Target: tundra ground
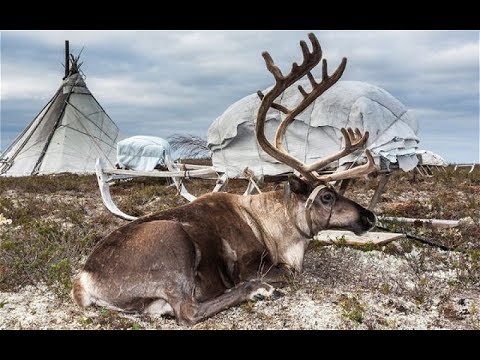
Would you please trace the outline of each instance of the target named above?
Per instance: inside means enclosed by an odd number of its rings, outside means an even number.
[[[466,170],[435,171],[432,178],[414,178],[412,174],[400,173],[393,175],[376,209],[377,214],[397,216],[462,220],[459,227],[446,230],[436,230],[390,223],[391,229],[417,235],[453,249],[447,251],[409,239],[399,240],[385,246],[357,248],[340,245],[321,246],[313,241],[306,253],[304,270],[284,289],[285,295],[280,299],[251,302],[229,309],[192,328],[201,329],[480,329],[480,169],[468,175]],[[51,176],[0,179],[0,288],[0,329],[181,329],[173,319],[123,314],[101,308],[79,309],[69,297],[72,277],[81,266],[97,241],[125,221],[114,217],[103,206],[94,176],[59,175]],[[123,182],[112,187],[112,196],[122,210],[137,216],[184,204],[185,200],[176,194],[176,190],[162,181],[150,178]],[[345,195],[366,206],[377,184],[377,179],[355,181]],[[211,191],[214,182],[193,180],[187,186],[197,195]],[[229,183],[228,191],[240,193],[246,189],[246,183],[238,181]]]

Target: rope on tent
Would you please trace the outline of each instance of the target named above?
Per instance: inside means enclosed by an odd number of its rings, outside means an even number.
[[[102,106],[96,99],[93,95],[94,94],[91,94],[92,98],[110,121],[111,121],[111,125],[112,123],[118,131],[117,134],[117,138],[118,136],[118,132],[120,131],[118,127],[114,121],[109,117],[107,113]]]
[[[91,119],[90,120],[89,115],[97,114],[102,112],[97,112],[87,115],[85,114],[79,109],[74,105],[72,103],[68,102],[69,105],[71,106],[83,116],[95,126],[104,134],[111,140],[113,141],[113,139],[97,124]]]
[[[254,172],[250,169],[247,167],[246,167],[243,172],[243,176],[248,180],[249,184],[245,193],[243,194],[245,195],[249,195],[250,193],[250,188],[253,187],[259,193],[261,193],[262,192],[256,183],[254,178],[255,176]]]
[[[401,114],[398,116],[394,113],[388,108],[384,105],[379,102],[369,98],[369,100],[376,102],[384,108],[388,110],[393,115],[395,119],[382,131],[372,140],[371,139],[370,144],[374,144],[376,140],[395,124],[396,122],[400,120],[401,122],[401,117],[406,114],[407,110],[406,110]],[[355,159],[351,162],[347,168],[347,170],[353,167],[362,156],[364,154],[360,153],[361,154],[357,155]],[[347,124],[348,124],[349,116],[348,116],[347,120]],[[349,115],[351,113],[351,109],[350,108],[350,112]],[[398,158],[397,161],[398,163]]]
[[[21,152],[19,151],[17,153],[15,156],[15,157],[19,155],[21,153],[21,156],[23,156],[23,153],[28,152],[31,148],[36,146],[36,145],[40,143],[45,139],[39,139],[38,141],[34,142],[27,148],[23,148]],[[38,154],[33,154],[28,157],[37,156],[38,156]]]
[[[82,64],[83,64],[83,61],[82,63],[81,62],[79,66],[78,64],[78,72],[84,80],[87,78],[87,77],[83,71],[83,70],[80,69]],[[77,61],[77,63],[79,59],[85,47],[86,46],[83,46],[76,59]]]
[[[308,162],[307,161],[308,146],[308,142],[310,131],[312,119],[313,110],[314,110],[316,103],[316,101],[314,101],[309,107],[311,106],[312,108],[309,118],[309,122],[307,126],[307,131],[305,139],[304,152],[304,163]]]
[[[59,91],[58,89],[54,96],[42,109],[34,118],[26,128],[20,133],[6,150],[1,154],[0,158],[3,159],[10,150],[13,149],[16,144],[27,132],[41,114],[43,113],[42,118],[47,113],[51,106],[54,102],[54,100],[58,95]],[[34,127],[23,142],[19,145],[17,150],[15,152],[5,164],[4,168],[1,169],[0,173],[3,173],[9,170],[9,169],[14,163],[10,161],[18,155],[25,145],[30,139],[42,121],[40,118],[38,122]],[[28,150],[32,147],[30,147],[26,150]],[[62,84],[61,88],[64,86]]]
[[[93,142],[100,152],[101,153],[103,154],[112,167],[114,167],[114,165],[110,159],[109,160],[108,156],[101,148],[97,143],[96,139],[95,138],[80,120],[79,123],[93,140]],[[80,114],[87,118],[89,121],[94,122],[90,119],[73,105],[67,100],[66,99],[66,103],[71,106],[79,112],[80,112]]]
[[[373,139],[372,139],[370,143],[373,144],[377,141],[377,139],[393,126],[397,121],[402,121],[401,118],[406,114],[408,110],[406,110],[398,116],[394,113],[388,108],[384,105],[379,102],[372,99],[368,99],[375,102],[382,106],[383,108],[388,110],[394,117],[395,119],[381,132]]]
[[[258,143],[256,136],[254,136],[254,142],[257,152],[256,150],[257,156],[257,160],[260,168],[262,181],[263,180],[265,175],[263,163],[260,152],[261,150]],[[258,110],[257,106],[253,106],[255,107],[252,107],[253,114],[252,115],[252,122],[254,130],[254,134],[256,133],[255,128],[256,130],[256,119],[255,115],[258,111]],[[281,112],[277,110],[279,114]]]
[[[311,115],[310,118],[308,126],[307,124],[307,129],[306,134],[304,146],[304,163],[308,162],[307,161],[308,145],[310,143],[308,143],[310,132],[312,117]]]
[[[384,129],[380,132],[379,132],[375,138],[370,138],[369,141],[371,145],[373,144],[385,133],[398,121],[402,121],[402,117],[406,114],[408,110],[406,110],[403,112],[398,116],[394,113],[387,107],[381,103],[372,99],[368,99],[379,104],[382,108],[386,109],[394,116],[394,120]],[[362,155],[362,153],[360,153],[353,161],[351,165],[352,165],[357,162]],[[384,144],[381,144],[376,147],[383,145]],[[396,158],[398,164],[398,157],[397,159]]]
[[[378,101],[368,98],[372,101],[375,102],[387,110],[394,116],[394,120],[382,131],[378,134],[377,135],[374,139],[370,138],[370,143],[373,144],[377,141],[377,139],[393,126],[398,120],[402,121],[401,118],[406,114],[408,110],[406,110],[398,116],[394,113],[387,107],[383,104]],[[361,154],[357,155],[357,156],[352,163],[352,165],[363,155]],[[398,158],[397,161],[398,163]]]
[[[79,77],[77,77],[74,83],[71,87],[65,99],[65,103],[64,103],[62,108],[51,132],[48,136],[46,143],[31,173],[31,175],[35,175],[39,170],[43,161],[43,159],[49,147],[52,138],[55,132],[58,127],[66,108],[68,100],[79,80]],[[66,82],[68,84],[69,77],[64,81],[61,87],[63,94],[63,88]]]
[[[81,134],[94,137],[99,141],[103,143],[113,149],[116,148],[104,140],[100,138],[94,136],[84,132],[79,129],[77,129],[69,125],[62,125],[58,128],[64,127],[65,128],[71,129],[69,130],[75,131]]]
[[[224,164],[224,167],[225,173],[227,176],[227,178],[230,178],[228,172],[227,162],[226,157],[224,151],[224,144],[223,139],[220,132],[219,127],[218,125],[217,128],[217,132],[219,136],[220,142],[220,152],[222,156]]]

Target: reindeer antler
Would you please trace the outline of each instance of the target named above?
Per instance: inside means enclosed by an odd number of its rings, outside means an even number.
[[[268,52],[262,52],[268,71],[275,77],[275,86],[265,95],[260,91],[256,92],[262,100],[257,116],[256,129],[257,141],[264,151],[281,162],[297,170],[308,181],[314,183],[344,179],[350,177],[364,175],[377,169],[369,150],[364,150],[368,160],[366,164],[355,168],[325,176],[319,176],[317,171],[334,161],[351,153],[364,145],[368,139],[368,131],[362,136],[360,129],[341,128],[345,143],[344,147],[336,153],[308,165],[291,156],[283,146],[283,140],[288,126],[292,123],[296,116],[305,110],[311,103],[339,80],[343,73],[348,59],[344,58],[332,75],[328,75],[326,58],[322,63],[322,79],[320,83],[316,83],[311,71],[322,59],[322,52],[319,42],[313,33],[309,33],[308,36],[312,44],[312,53],[304,40],[300,41],[304,61],[299,65],[293,62],[291,72],[286,77],[276,65]],[[274,102],[285,90],[306,74],[313,89],[308,93],[301,85],[297,86],[304,99],[292,110]],[[274,146],[266,139],[264,130],[266,115],[270,107],[277,109],[286,115],[280,124],[276,132]]]

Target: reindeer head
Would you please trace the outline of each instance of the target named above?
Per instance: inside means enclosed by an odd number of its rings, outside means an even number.
[[[289,182],[286,192],[287,198],[289,199],[288,210],[295,225],[310,237],[321,230],[326,229],[336,229],[349,230],[359,235],[369,230],[374,226],[376,219],[374,214],[353,201],[337,193],[331,186],[325,185],[321,185],[314,187],[294,174],[289,177]]]
[[[368,160],[366,164],[350,169],[326,175],[319,175],[319,171],[331,163],[362,147],[368,139],[369,133],[362,134],[359,129],[344,128],[340,129],[344,139],[344,145],[338,152],[310,164],[306,164],[295,158],[288,153],[283,145],[285,134],[288,126],[294,121],[295,117],[305,110],[311,103],[340,79],[346,66],[347,59],[343,58],[341,63],[332,75],[328,75],[326,58],[322,62],[322,79],[318,84],[310,71],[322,60],[322,51],[319,43],[314,34],[310,32],[309,37],[312,44],[312,53],[304,41],[300,42],[303,55],[303,61],[300,65],[293,63],[290,73],[283,75],[281,71],[274,63],[268,52],[262,52],[268,70],[275,77],[275,86],[266,94],[256,92],[262,101],[257,114],[256,131],[257,141],[264,151],[274,158],[291,167],[299,173],[302,177],[290,176],[289,181],[290,192],[297,200],[294,205],[297,220],[303,215],[310,233],[329,228],[337,228],[349,230],[360,234],[372,228],[375,223],[375,215],[358,204],[338,194],[329,184],[330,182],[365,175],[378,169],[368,149],[364,151]],[[274,102],[285,90],[306,75],[312,86],[311,92],[307,92],[301,85],[297,86],[304,99],[293,109],[289,109],[279,104]],[[265,137],[265,126],[266,116],[270,107],[277,109],[285,115],[276,132],[274,144],[270,143]]]

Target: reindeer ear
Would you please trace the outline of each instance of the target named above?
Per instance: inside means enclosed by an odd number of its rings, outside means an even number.
[[[297,194],[309,195],[310,191],[310,185],[295,175],[289,175],[288,180],[290,187],[291,191]]]

